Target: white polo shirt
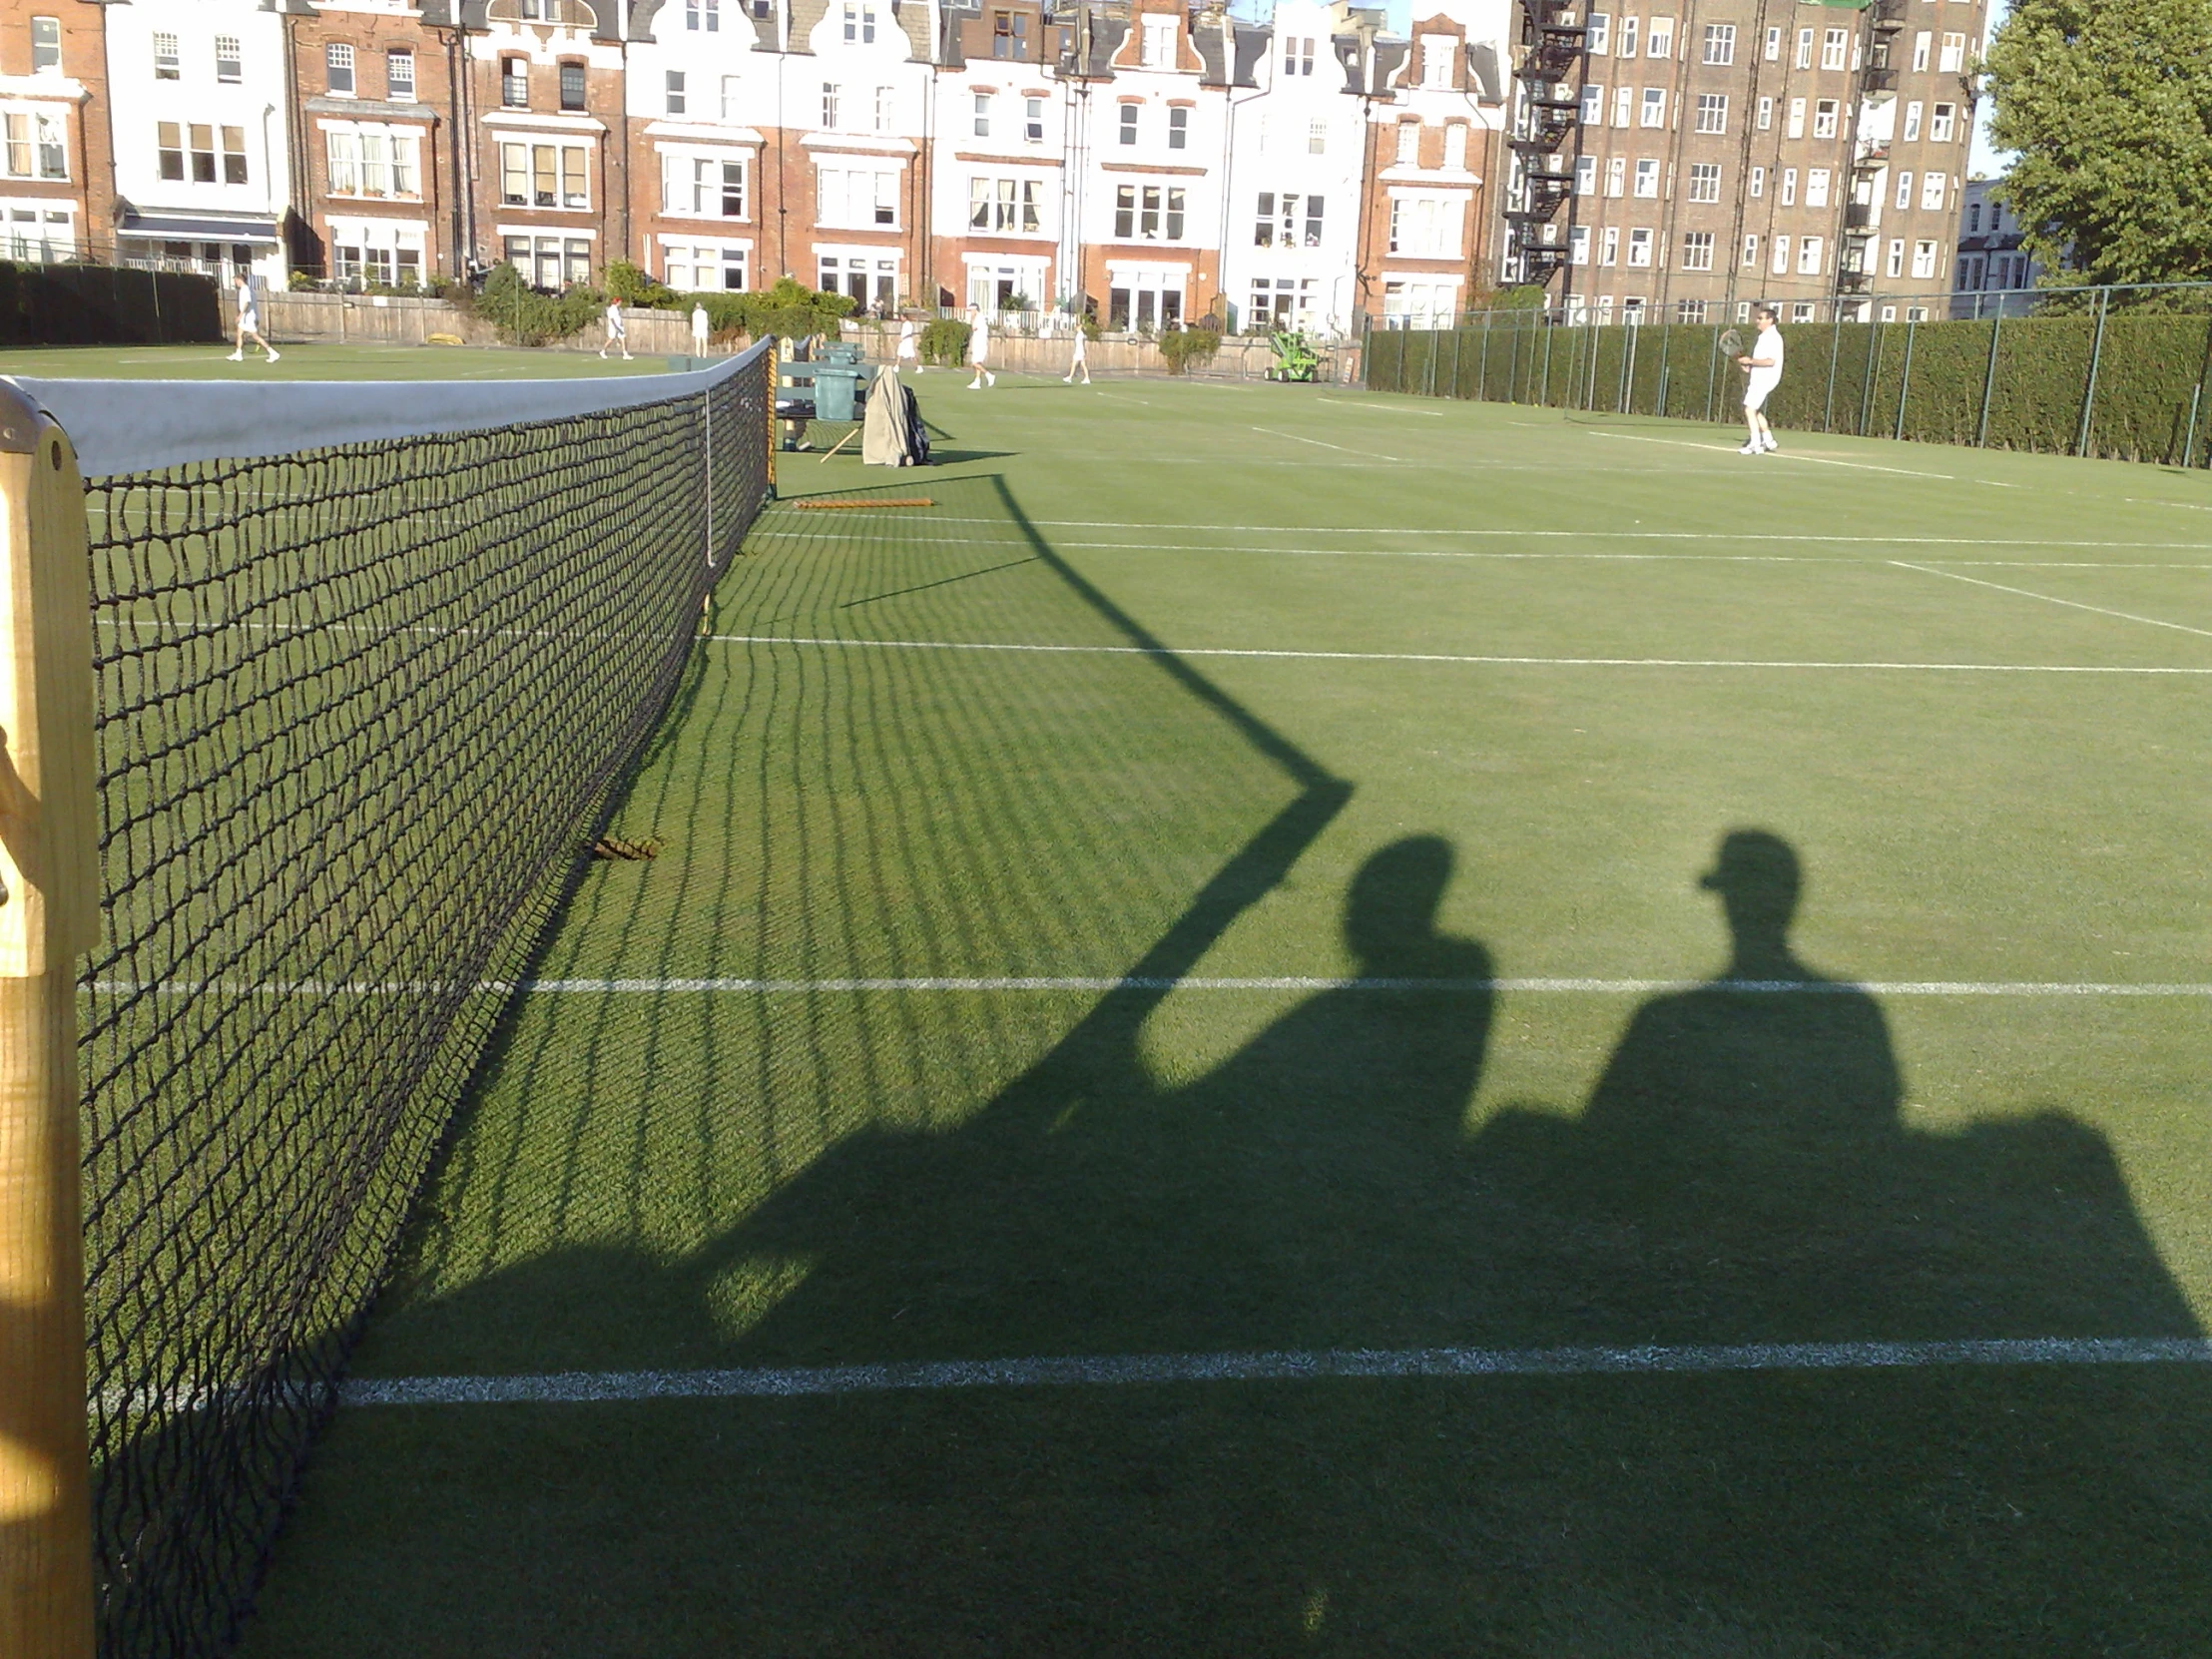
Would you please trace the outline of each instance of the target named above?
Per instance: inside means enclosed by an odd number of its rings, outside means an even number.
[[[1785,355],[1784,339],[1779,326],[1762,329],[1747,346],[1745,354],[1755,359],[1771,359],[1769,366],[1754,366],[1750,369],[1746,390],[1747,398],[1757,399],[1772,391],[1782,377]]]

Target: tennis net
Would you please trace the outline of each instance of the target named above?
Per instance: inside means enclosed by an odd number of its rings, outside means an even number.
[[[759,349],[705,374],[494,385],[224,386],[19,381],[73,436],[88,477],[105,928],[81,996],[90,1402],[102,1648],[107,1655],[217,1655],[234,1639],[297,1471],[449,1118],[543,929],[677,687],[712,583],[769,494],[769,362]]]

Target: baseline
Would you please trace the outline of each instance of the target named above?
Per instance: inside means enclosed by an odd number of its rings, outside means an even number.
[[[1899,560],[1890,560],[1892,566],[1928,575],[1935,576],[2103,616],[2186,633],[2212,639],[2212,630],[2204,629],[2033,592],[1948,571]]]
[[[1704,1375],[1752,1372],[1822,1372],[1978,1367],[2212,1364],[2212,1342],[2194,1339],[2050,1339],[1495,1349],[1338,1350],[1003,1359],[813,1367],[350,1379],[339,1386],[339,1403],[352,1407],[521,1403],[584,1403],[1082,1385],[1119,1386],[1160,1383],[1633,1375]]]

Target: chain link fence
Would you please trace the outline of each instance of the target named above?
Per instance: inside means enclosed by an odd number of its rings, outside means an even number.
[[[2206,378],[2212,367],[2212,282],[2029,290],[1782,306],[1789,367],[1766,409],[1775,427],[2196,466],[2212,465],[2212,407],[2207,407]],[[1742,373],[1718,345],[1728,322],[1607,322],[1584,314],[1531,308],[1470,314],[1449,328],[1370,330],[1363,352],[1368,389],[1733,423],[1740,408]]]

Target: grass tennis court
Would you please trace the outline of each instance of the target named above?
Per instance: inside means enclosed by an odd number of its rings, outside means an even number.
[[[768,513],[719,592],[690,677],[613,830],[666,850],[586,877],[461,1122],[276,1557],[249,1654],[1445,1653],[1760,1655],[2189,1651],[2212,1614],[2212,1365],[1867,1363],[1875,1344],[2197,1340],[2212,1309],[2205,862],[2212,645],[2205,479],[2156,469],[1784,434],[1783,458],[1743,459],[1725,430],[1310,388],[1002,380],[991,394],[931,372],[917,382],[946,464],[915,474],[784,456],[782,491],[932,497],[930,510]],[[1356,1375],[1344,1355],[1506,1356],[1490,1375]],[[1793,1345],[1788,1369],[1742,1369],[1744,1345]],[[1675,1370],[1620,1370],[1638,1345],[1662,1345]]]

